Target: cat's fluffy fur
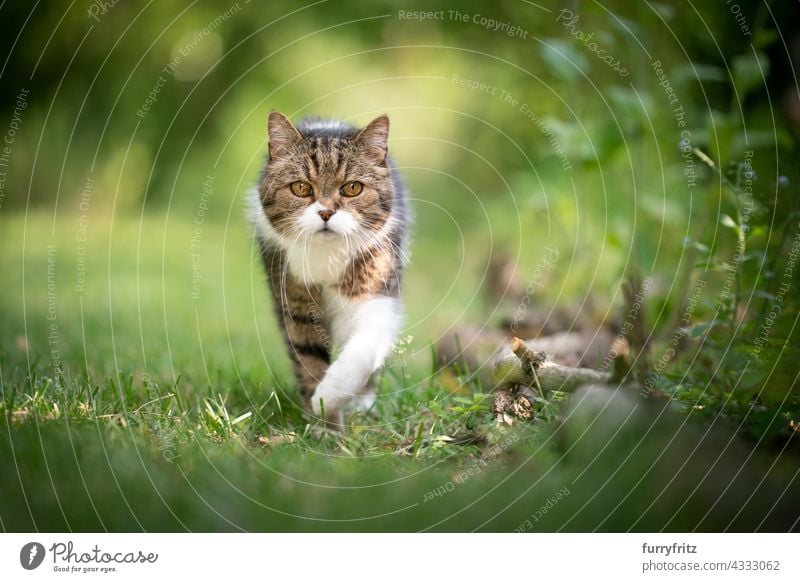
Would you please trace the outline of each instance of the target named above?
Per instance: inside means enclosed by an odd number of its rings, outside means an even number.
[[[382,115],[361,130],[337,121],[306,119],[294,126],[286,117],[274,111],[269,117],[269,153],[257,187],[250,197],[250,216],[264,262],[277,313],[305,404],[316,416],[323,413],[330,424],[342,425],[342,409],[354,398],[363,406],[371,402],[370,377],[380,368],[391,351],[401,325],[400,280],[405,263],[409,216],[405,190],[387,154],[389,119]],[[312,195],[298,196],[291,184],[303,181],[314,189]],[[352,197],[344,196],[343,186],[355,182],[363,185],[360,193]],[[334,348],[340,353],[331,364]]]

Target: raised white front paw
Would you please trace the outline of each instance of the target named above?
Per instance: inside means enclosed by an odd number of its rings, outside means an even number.
[[[312,408],[315,415],[321,417],[323,413],[323,406],[326,417],[339,411],[349,399],[350,395],[345,394],[327,384],[324,380],[317,388],[312,398]]]
[[[376,392],[374,387],[368,387],[364,392],[354,397],[346,407],[347,410],[351,409],[360,412],[367,412],[371,410],[375,404],[376,400]]]
[[[321,384],[317,389],[311,401],[313,412],[316,417],[323,420],[329,429],[340,431],[344,431],[344,416],[341,409],[348,399],[341,400],[335,390],[325,389]],[[324,419],[323,416],[323,406],[324,408]]]
[[[311,402],[313,412],[315,416],[319,417],[322,415],[322,411],[323,401],[327,406],[327,399],[324,399],[319,396],[320,389],[318,388],[312,397]]]

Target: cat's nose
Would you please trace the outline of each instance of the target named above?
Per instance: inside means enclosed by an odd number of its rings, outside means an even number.
[[[318,213],[325,223],[326,222],[332,217],[335,212],[335,210],[327,209],[322,209],[318,211]]]

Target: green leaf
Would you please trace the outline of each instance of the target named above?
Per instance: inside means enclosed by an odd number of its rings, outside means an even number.
[[[695,339],[705,336],[710,330],[712,330],[715,326],[720,325],[720,322],[716,320],[711,321],[699,323],[687,329],[686,330],[690,338]]]
[[[755,39],[753,43],[755,47],[761,50],[768,48],[776,41],[778,40],[779,36],[776,30],[771,29],[761,28],[755,32]]]
[[[738,225],[728,214],[723,214],[719,222],[724,226],[731,228],[738,231]]]
[[[456,402],[463,404],[469,405],[473,404],[473,400],[474,399],[461,396],[457,396],[453,398],[453,401]]]
[[[760,260],[763,262],[765,258],[765,253],[762,251],[753,251],[745,254],[740,257],[740,262],[743,263],[755,260]]]
[[[588,61],[586,57],[579,49],[568,42],[560,39],[548,38],[540,48],[541,58],[553,74],[566,81],[570,81],[579,78],[581,72],[586,72],[588,69]]]
[[[752,293],[752,297],[756,297],[764,299],[771,301],[775,301],[776,297],[775,295],[766,291],[758,290],[757,290]]]
[[[768,57],[763,53],[757,52],[755,53],[745,53],[734,58],[732,67],[733,71],[733,81],[740,100],[743,100],[749,92],[765,83],[765,80],[769,72],[769,62]]]
[[[727,80],[724,69],[718,66],[695,63],[676,67],[674,76],[677,82],[682,82],[688,80],[693,81],[695,80],[703,82],[723,82]]]

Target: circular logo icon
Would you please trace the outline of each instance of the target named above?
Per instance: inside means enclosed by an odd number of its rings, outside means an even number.
[[[23,568],[27,570],[32,570],[41,565],[45,557],[45,549],[43,545],[37,542],[30,542],[23,546],[20,552],[20,562]]]

